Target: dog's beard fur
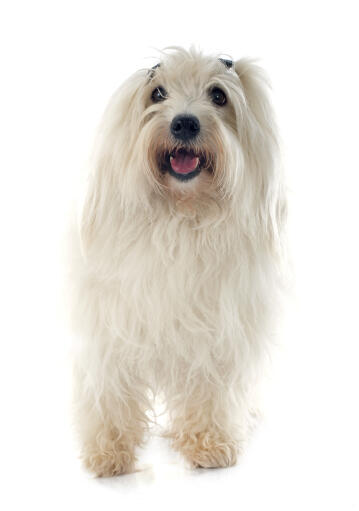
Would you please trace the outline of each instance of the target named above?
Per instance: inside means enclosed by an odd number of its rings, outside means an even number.
[[[176,447],[196,466],[222,466],[234,463],[238,449],[246,434],[253,402],[251,397],[256,373],[265,353],[279,286],[282,249],[282,228],[285,212],[282,179],[277,159],[277,138],[265,80],[260,69],[252,61],[240,60],[229,70],[218,58],[206,57],[195,51],[177,49],[164,53],[160,68],[140,71],[130,78],[113,97],[105,113],[94,155],[94,167],[81,219],[80,254],[76,268],[76,286],[78,297],[74,315],[81,340],[76,364],[78,420],[86,465],[100,475],[120,473],[133,469],[136,446],[140,444],[148,421],[146,412],[152,407],[147,392],[163,393],[170,416],[170,434]],[[176,179],[163,166],[164,159],[181,146],[200,156],[201,172],[187,182]],[[191,143],[177,142],[169,132],[172,119],[183,112],[197,116],[201,126],[200,135]],[[227,95],[227,104],[221,108],[210,101],[209,92],[213,86],[220,87]],[[151,101],[151,92],[162,85],[168,93],[168,99],[155,104]]]

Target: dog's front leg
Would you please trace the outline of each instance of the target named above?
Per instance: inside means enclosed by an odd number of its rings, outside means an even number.
[[[102,373],[95,376],[87,372],[77,371],[76,378],[76,393],[75,397],[76,419],[81,445],[81,457],[87,469],[99,476],[113,476],[133,471],[136,458],[135,453],[136,447],[141,444],[147,426],[146,405],[147,407],[146,392],[142,385],[129,374],[124,374],[124,367],[120,375],[117,364],[107,364]]]
[[[206,468],[231,466],[236,463],[239,448],[238,431],[234,423],[233,408],[230,397],[225,388],[221,388],[211,384],[205,376],[198,374],[195,378],[172,387],[167,395],[167,400],[171,421],[171,428],[167,436],[172,438],[174,448],[183,454],[192,466]]]

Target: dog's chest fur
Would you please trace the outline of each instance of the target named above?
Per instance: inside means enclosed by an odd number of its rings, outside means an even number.
[[[111,314],[105,322],[123,335],[140,337],[142,342],[157,342],[161,338],[176,338],[183,335],[193,337],[211,337],[221,335],[232,335],[243,327],[240,311],[247,315],[249,303],[254,300],[256,279],[251,277],[249,273],[257,261],[250,257],[248,244],[241,237],[234,224],[228,220],[214,224],[207,220],[186,217],[181,214],[158,215],[153,218],[144,216],[123,221],[115,237],[112,258],[112,277],[107,287],[109,295],[108,303],[103,307],[104,313]]]

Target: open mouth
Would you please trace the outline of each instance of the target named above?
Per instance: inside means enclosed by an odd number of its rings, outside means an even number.
[[[204,156],[186,148],[180,148],[172,151],[163,153],[160,158],[159,165],[160,170],[164,173],[167,172],[172,176],[181,181],[187,181],[197,176],[206,165],[206,159]]]

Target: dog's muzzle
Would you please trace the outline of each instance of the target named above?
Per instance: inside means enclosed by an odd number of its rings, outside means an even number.
[[[188,181],[199,175],[202,170],[206,170],[212,172],[212,166],[214,159],[206,152],[197,147],[197,142],[196,138],[200,131],[200,121],[196,116],[188,114],[181,114],[174,117],[170,125],[170,131],[172,136],[173,148],[166,149],[158,154],[158,161],[159,169],[163,174],[167,172],[178,180],[183,181]]]

